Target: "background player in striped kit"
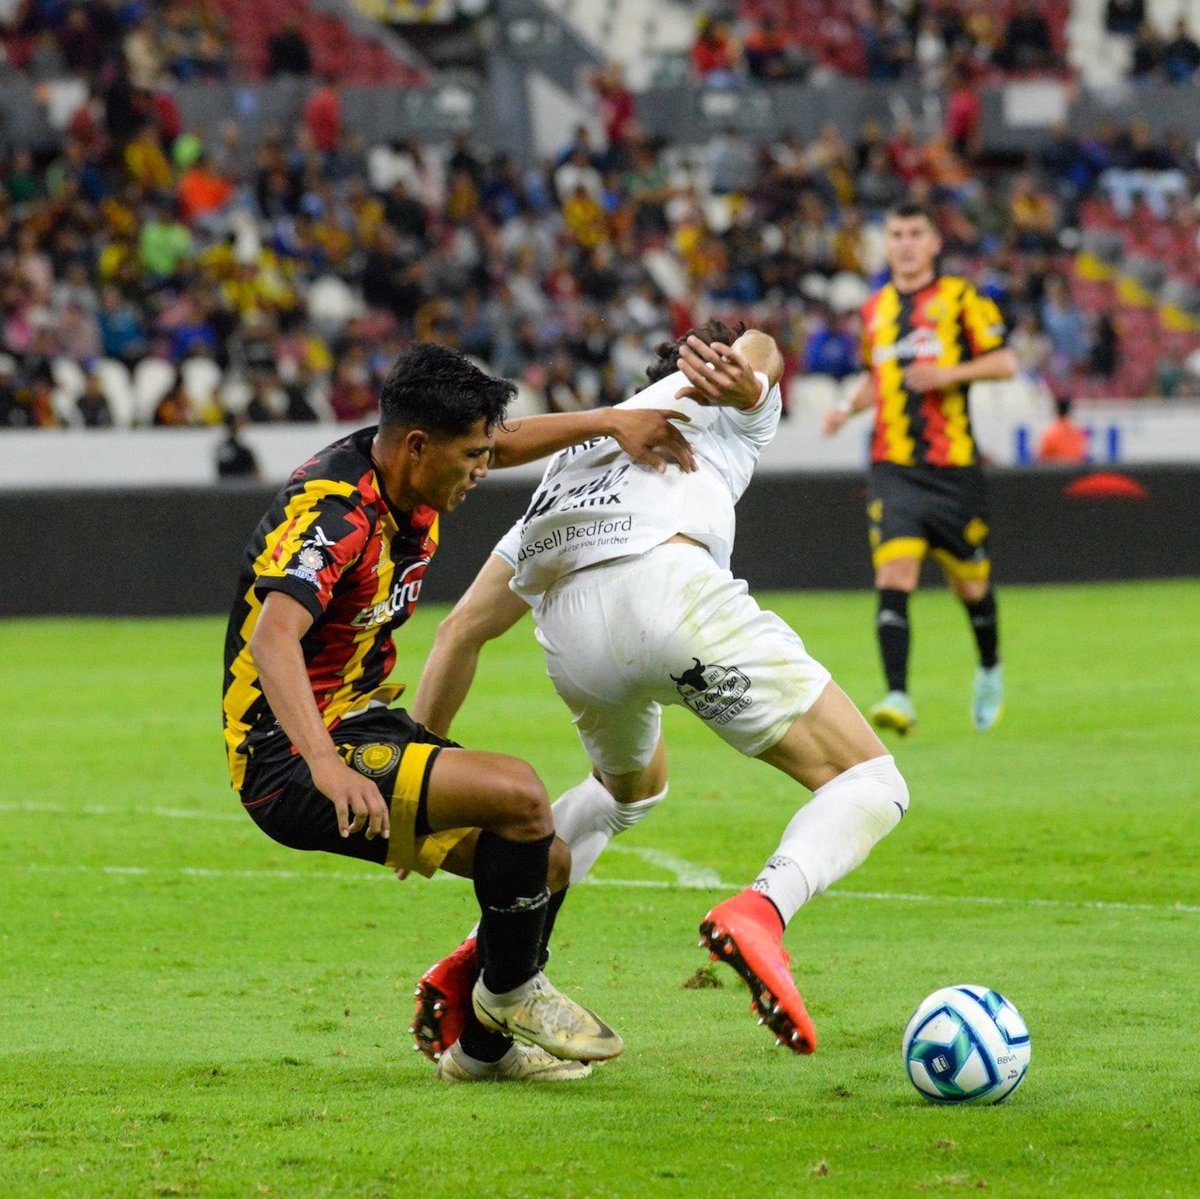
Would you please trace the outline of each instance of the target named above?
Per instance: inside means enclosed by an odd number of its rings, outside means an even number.
[[[868,510],[878,604],[877,635],[888,692],[869,712],[876,726],[905,733],[916,723],[916,710],[907,690],[910,640],[909,597],[918,584],[923,558],[930,552],[942,567],[948,584],[965,608],[978,648],[979,663],[972,694],[972,720],[981,732],[993,727],[1003,711],[1003,681],[998,649],[997,609],[988,550],[988,515],[984,477],[970,423],[967,390],[973,381],[1009,379],[1018,371],[1015,356],[1005,346],[1005,328],[999,309],[966,279],[937,272],[941,242],[932,215],[918,204],[905,203],[889,211],[885,223],[885,251],[892,279],[870,297],[862,309],[864,362],[869,372],[852,396],[825,415],[824,433],[836,434],[853,414],[874,407]]]

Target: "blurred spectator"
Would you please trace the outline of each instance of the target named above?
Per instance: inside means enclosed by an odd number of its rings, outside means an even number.
[[[215,455],[217,474],[220,479],[258,479],[261,475],[257,458],[251,449],[242,441],[240,436],[245,426],[245,418],[228,412],[225,417],[226,436],[218,443]]]
[[[858,342],[850,330],[848,320],[836,321],[829,309],[821,307],[814,318],[805,344],[803,370],[810,374],[826,375],[839,380],[857,372],[860,368]]]
[[[1173,83],[1191,82],[1200,64],[1200,45],[1190,36],[1186,19],[1180,17],[1176,23],[1174,36],[1163,48],[1162,64],[1167,80]]]
[[[982,103],[975,83],[969,71],[957,68],[951,75],[949,91],[946,101],[945,134],[955,152],[964,158],[972,159],[981,151]]]
[[[160,141],[157,126],[149,121],[142,125],[136,137],[129,142],[124,152],[124,161],[129,178],[138,186],[148,192],[166,193],[175,181],[172,169]]]
[[[914,44],[914,59],[918,81],[923,89],[930,92],[940,90],[945,80],[949,50],[940,24],[935,13],[927,12],[921,17]]]
[[[56,347],[59,353],[77,362],[86,362],[101,355],[102,347],[99,325],[94,315],[76,300],[70,300],[58,315],[55,329],[56,337]]]
[[[222,177],[212,166],[207,154],[202,149],[193,163],[181,175],[177,189],[180,216],[187,225],[193,225],[222,210],[234,195],[234,185],[227,179]]]
[[[177,383],[166,392],[155,407],[152,419],[153,426],[164,427],[186,427],[198,423],[190,400],[181,383]]]
[[[1136,80],[1148,81],[1158,78],[1165,78],[1164,64],[1165,52],[1165,44],[1152,23],[1145,20],[1140,27],[1134,44],[1131,68],[1131,76]]]
[[[898,12],[886,6],[880,6],[871,10],[861,23],[859,32],[862,38],[866,63],[866,74],[869,81],[888,83],[899,80],[904,74],[912,59],[912,43]]]
[[[690,56],[694,75],[702,86],[717,88],[740,87],[742,80],[739,71],[739,48],[727,26],[705,14],[697,18],[697,34],[690,51]]]
[[[268,61],[267,72],[270,77],[285,75],[305,77],[312,73],[312,59],[308,44],[303,34],[300,22],[294,17],[290,17],[278,32],[268,40]]]
[[[1165,146],[1154,144],[1148,125],[1139,122],[1130,129],[1128,145],[1115,156],[1114,165],[1103,171],[1099,184],[1109,192],[1115,210],[1120,217],[1126,218],[1132,215],[1135,199],[1141,197],[1156,220],[1166,220],[1170,213],[1170,200],[1188,195],[1188,181],[1181,165]]]
[[[1036,312],[1025,312],[1016,323],[1008,343],[1018,361],[1021,376],[1034,384],[1043,384],[1051,364],[1053,353],[1053,346]]]
[[[0,429],[12,429],[33,427],[37,424],[26,395],[18,385],[16,374],[16,362],[12,355],[0,352]]]
[[[1066,379],[1089,358],[1090,347],[1083,315],[1071,299],[1066,282],[1061,276],[1053,275],[1046,280],[1046,295],[1041,305],[1039,316],[1052,345],[1051,371],[1055,378]]]
[[[340,96],[334,81],[326,78],[310,95],[305,103],[303,111],[303,122],[317,148],[326,154],[334,152],[342,138],[343,122]]]
[[[1056,419],[1043,432],[1039,441],[1037,461],[1044,463],[1083,464],[1089,459],[1088,434],[1072,420],[1072,398],[1066,394],[1055,398]]]
[[[1032,175],[1024,172],[1014,180],[1009,205],[1010,216],[1017,249],[1031,251],[1051,251],[1056,244],[1058,229],[1058,215],[1054,201],[1049,192],[1035,182]]]
[[[1001,45],[995,55],[995,62],[1004,69],[1021,71],[1055,69],[1062,64],[1054,48],[1052,31],[1036,0],[1018,0],[1015,10],[1009,18]]]
[[[1111,311],[1105,311],[1098,314],[1093,322],[1087,368],[1089,374],[1111,380],[1116,374],[1120,364],[1119,345],[1119,337],[1114,315]]]
[[[98,317],[102,349],[105,356],[123,361],[128,365],[132,365],[146,355],[148,348],[144,330],[137,310],[133,304],[123,297],[116,287],[109,285],[101,290],[101,306]]]
[[[98,375],[94,371],[87,374],[84,392],[76,399],[76,406],[82,425],[87,428],[101,428],[110,427],[115,423]]]
[[[1135,36],[1146,19],[1145,0],[1106,0],[1104,23],[1107,32],[1114,35],[1130,37]]]
[[[749,77],[761,81],[801,81],[806,78],[811,68],[811,60],[803,50],[793,45],[774,16],[768,13],[748,31],[743,41],[743,55]]]
[[[601,121],[609,148],[608,153],[611,158],[614,149],[623,143],[635,118],[636,106],[633,93],[626,87],[620,65],[613,63],[596,72],[591,78],[591,86],[596,96]]]
[[[192,236],[184,225],[174,218],[166,204],[155,204],[143,224],[138,240],[138,254],[140,263],[152,275],[161,280],[173,278],[182,263],[192,257],[193,247]]]

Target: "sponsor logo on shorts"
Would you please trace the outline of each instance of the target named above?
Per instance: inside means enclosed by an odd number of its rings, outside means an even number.
[[[702,718],[722,726],[751,705],[750,678],[738,668],[714,664],[703,665],[698,658],[693,658],[694,665],[679,676],[670,676],[686,704]]]
[[[354,748],[350,764],[357,772],[371,778],[382,778],[400,759],[400,748],[394,743],[378,742],[380,743],[365,743]]]

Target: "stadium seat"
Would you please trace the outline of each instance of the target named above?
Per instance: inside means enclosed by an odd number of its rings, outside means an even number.
[[[134,424],[137,405],[129,368],[121,361],[109,358],[102,358],[96,365],[95,370],[116,427],[129,427]]]
[[[147,358],[138,363],[134,369],[132,378],[135,403],[134,423],[140,425],[152,423],[155,409],[160,401],[176,383],[177,372],[173,364],[161,358]]]
[[[55,357],[51,363],[51,373],[54,383],[51,400],[54,412],[59,420],[68,425],[77,425],[82,422],[75,402],[83,393],[86,386],[86,375],[79,363],[64,357]]]
[[[216,362],[211,359],[203,357],[189,357],[180,364],[180,377],[184,391],[193,404],[200,409],[212,402],[221,383],[222,373]]]

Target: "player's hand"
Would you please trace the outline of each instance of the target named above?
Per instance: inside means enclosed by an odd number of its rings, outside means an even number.
[[[685,422],[691,420],[686,414],[664,409],[647,409],[613,408],[610,414],[613,430],[612,435],[623,451],[640,464],[650,466],[661,474],[668,464],[677,464],[687,473],[698,468],[691,447],[674,422]]]
[[[822,421],[822,434],[827,437],[832,436],[839,432],[848,421],[850,413],[844,408],[837,407],[827,410]]]
[[[905,387],[911,391],[920,392],[936,391],[954,386],[956,379],[952,368],[943,367],[931,362],[916,362],[906,368],[903,375]]]
[[[733,406],[743,409],[754,407],[759,400],[761,385],[751,365],[742,354],[730,346],[717,342],[707,344],[693,335],[689,337],[679,351],[679,367],[689,381],[689,385],[682,388],[676,393],[676,398],[688,398],[702,404]]]
[[[334,804],[340,834],[344,839],[366,827],[367,840],[380,836],[386,838],[390,836],[389,809],[378,788],[372,780],[354,771],[339,758],[330,756],[311,768],[315,786]]]

